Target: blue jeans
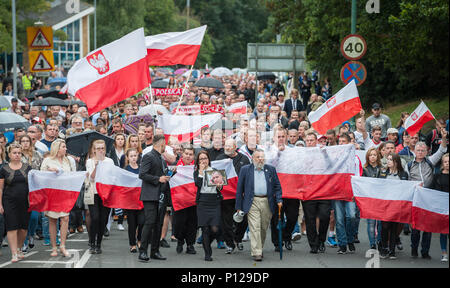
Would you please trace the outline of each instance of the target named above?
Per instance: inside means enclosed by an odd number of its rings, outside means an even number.
[[[381,227],[382,229],[381,221],[371,219],[367,219],[367,231],[370,244],[370,246],[371,246],[378,244],[376,243],[381,241]]]
[[[356,212],[355,229],[355,236],[357,236],[359,232],[360,216],[360,211],[358,206],[356,204]]]
[[[443,252],[447,252],[447,242],[449,238],[448,239],[448,234],[440,234],[440,241],[441,251]]]
[[[424,232],[414,229],[412,229],[411,236],[411,246],[412,250],[418,250],[421,234],[422,233],[421,251],[421,255],[428,254],[430,248],[431,242],[432,233],[428,232]]]
[[[27,237],[25,238],[24,245],[26,246],[28,245],[29,237],[33,237],[36,231],[36,227],[37,229],[39,215],[40,213],[36,211],[31,211],[29,224],[28,226]]]
[[[350,202],[339,200],[332,200],[332,206],[335,212],[336,230],[336,234],[339,246],[345,246],[350,243],[353,243],[354,241],[356,222],[356,202]]]
[[[42,225],[42,234],[44,238],[44,242],[50,243],[49,225],[49,222],[48,217],[45,216],[43,212],[40,213]]]

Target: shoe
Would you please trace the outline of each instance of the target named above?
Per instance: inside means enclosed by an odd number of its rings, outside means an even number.
[[[29,240],[28,246],[30,249],[34,248],[35,244],[34,242],[34,238],[31,236],[30,235]]]
[[[105,227],[104,236],[105,237],[109,237],[110,235],[110,233],[108,229],[106,228]]]
[[[244,247],[242,243],[237,243],[237,247],[239,251],[243,251]]]
[[[122,224],[118,224],[117,227],[118,230],[120,231],[124,231],[125,229],[123,225]]]
[[[183,252],[183,244],[179,243],[178,242],[176,249],[177,254],[179,254]]]
[[[60,246],[60,251],[63,257],[69,257],[70,255],[70,253],[66,251],[68,250],[65,249],[65,246]]]
[[[173,236],[171,236],[171,242],[177,242],[178,240]]]
[[[102,251],[100,245],[96,245],[95,250],[95,254],[102,254]]]
[[[398,240],[396,244],[396,248],[400,251],[404,250],[403,249],[403,246],[400,240]]]
[[[319,245],[318,252],[323,253],[325,252],[326,248],[324,242],[321,242]]]
[[[376,250],[377,248],[378,247],[374,244],[370,246],[370,249]]]
[[[193,245],[188,245],[186,251],[187,254],[190,254],[195,255],[196,253],[196,251]]]
[[[340,246],[337,252],[338,254],[342,254],[342,255],[347,253],[347,249],[346,246]]]
[[[302,236],[301,233],[294,233],[292,236],[292,241],[295,242],[300,240]]]
[[[223,241],[218,241],[217,244],[217,248],[220,249],[225,249],[226,247]]]
[[[139,254],[138,258],[141,262],[142,261],[148,262],[150,259],[145,251],[141,251]]]
[[[89,243],[89,254],[95,254],[95,244],[91,243]]]
[[[427,253],[423,254],[422,255],[423,260],[424,259],[431,260],[431,256]]]
[[[52,253],[50,255],[51,257],[55,257],[58,256],[57,248],[55,247],[56,248],[52,248]]]
[[[44,240],[43,245],[46,246],[50,246],[51,242],[50,244],[50,240]]]
[[[356,251],[354,244],[355,243],[348,243],[349,253],[355,253],[355,249]]]
[[[56,245],[59,246],[60,245],[60,241],[58,237],[56,240]]]
[[[411,257],[414,258],[418,258],[418,253],[417,249],[412,249],[411,253]]]
[[[247,233],[246,231],[242,239],[243,242],[246,242],[250,240],[249,235],[248,231]]]
[[[389,259],[393,260],[397,259],[396,255],[394,251],[390,251],[392,252],[389,252]]]
[[[164,239],[160,240],[160,246],[164,248],[170,248],[170,246],[168,242]]]
[[[8,243],[6,239],[6,237],[5,237],[2,242],[2,247],[8,247]]]
[[[19,260],[18,255],[16,254],[12,254],[11,262],[13,263],[17,263]]]
[[[228,254],[232,254],[234,252],[235,248],[233,247],[228,247],[227,246],[226,251],[225,253]]]
[[[130,253],[137,253],[137,249],[136,246],[132,246],[134,247],[130,247]]]
[[[318,254],[318,248],[316,247],[311,247],[310,253],[313,254]]]
[[[213,261],[213,260],[211,256],[205,256],[204,260],[205,258],[205,261],[211,262],[209,261]]]
[[[70,234],[74,234],[75,233],[75,229],[74,228],[70,228],[69,231]]]
[[[151,259],[162,260],[166,260],[166,257],[164,257],[158,252],[153,253],[150,257]]]
[[[21,248],[22,253],[26,253],[24,254],[28,253],[28,245],[23,244],[25,245],[22,246],[22,250]]]
[[[327,238],[326,244],[331,247],[337,247],[337,243],[335,239],[335,236],[331,236]]]
[[[301,234],[305,236],[307,235],[306,229],[304,232],[303,230]]]
[[[202,234],[201,236],[197,238],[196,243],[198,244],[202,244],[203,240]]]
[[[388,257],[389,253],[387,249],[382,249],[380,252],[380,258],[382,259],[386,259]]]
[[[285,241],[285,246],[287,250],[291,251],[293,247],[292,246],[292,242],[290,241]]]
[[[23,253],[19,247],[17,250],[17,256],[19,260],[23,260],[25,257]]]
[[[353,244],[354,243],[355,243],[359,244],[360,242],[359,238],[358,240],[358,235],[355,235],[354,240]]]
[[[441,257],[441,262],[448,262],[448,255],[447,254],[443,254]]]
[[[83,227],[82,226],[78,226],[80,227],[77,227],[77,232],[79,233],[83,233],[84,231]]]
[[[403,230],[404,235],[409,235],[411,231],[410,230],[408,225],[405,225],[404,229]]]
[[[262,256],[261,255],[257,255],[253,257],[254,259],[254,261],[261,262],[262,260]]]

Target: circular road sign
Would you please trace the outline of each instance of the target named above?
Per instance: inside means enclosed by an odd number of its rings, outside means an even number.
[[[367,46],[366,42],[362,36],[355,34],[351,34],[347,36],[342,40],[340,47],[341,52],[344,57],[349,60],[358,60],[362,58],[365,54],[367,50]]]
[[[359,86],[364,83],[367,77],[367,71],[365,67],[361,62],[357,61],[349,61],[342,67],[340,75],[341,75],[341,79],[345,85],[346,84],[347,84],[354,80],[356,85]]]

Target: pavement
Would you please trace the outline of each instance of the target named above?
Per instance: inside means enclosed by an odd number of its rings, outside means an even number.
[[[195,244],[196,255],[185,254],[186,245],[182,254],[176,254],[176,242],[171,242],[167,236],[171,248],[160,248],[160,253],[168,259],[163,261],[151,259],[148,263],[139,262],[137,253],[133,254],[129,252],[127,231],[118,231],[116,222],[111,225],[110,237],[105,237],[102,246],[103,254],[88,254],[88,232],[70,234],[65,247],[71,253],[71,257],[64,257],[60,254],[56,257],[50,257],[51,246],[43,246],[43,240],[36,240],[34,248],[29,250],[24,259],[16,263],[10,263],[11,256],[8,246],[0,249],[0,268],[235,268],[365,268],[368,263],[378,262],[373,255],[366,256],[369,246],[367,234],[366,219],[361,219],[359,230],[359,238],[362,243],[356,244],[356,252],[352,254],[339,255],[336,248],[327,247],[325,253],[310,254],[306,236],[302,237],[299,241],[293,243],[293,251],[283,250],[283,260],[280,260],[279,253],[274,251],[269,232],[263,251],[264,257],[263,262],[254,262],[250,255],[250,242],[244,242],[244,250],[238,252],[237,248],[233,254],[225,254],[225,249],[217,249],[217,243],[213,241],[213,262],[204,262],[204,253],[201,244]],[[440,261],[441,256],[439,240],[439,234],[433,234],[430,248],[431,261],[420,258],[414,259],[410,257],[410,237],[402,234],[401,239],[405,248],[401,251],[397,251],[397,260],[379,259],[379,268],[449,268],[448,262],[444,263]],[[127,230],[126,220],[124,225]]]

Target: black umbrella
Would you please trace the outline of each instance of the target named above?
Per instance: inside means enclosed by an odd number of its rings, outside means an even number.
[[[68,98],[67,94],[62,94],[58,93],[61,91],[55,89],[54,86],[53,88],[47,89],[42,89],[36,90],[30,93],[30,95],[26,97],[30,100],[36,99],[37,97],[41,96],[44,98],[50,97],[62,99],[63,100]]]
[[[17,114],[8,112],[0,112],[0,133],[9,132],[7,131],[12,131],[16,128],[22,128],[26,130],[31,124],[23,117]]]
[[[73,100],[65,99],[67,100],[63,100],[67,103],[68,106],[76,104],[80,106],[81,107],[87,107],[87,106],[83,101],[79,100]]]
[[[221,89],[225,88],[221,81],[218,80],[213,78],[202,78],[195,83],[194,86],[201,87],[217,88]]]
[[[46,98],[32,102],[32,106],[68,106],[67,102],[57,98],[49,97],[47,98]]]
[[[53,87],[60,86],[61,88],[65,86],[66,82],[52,82],[48,84],[49,86],[53,88]]]
[[[169,83],[165,81],[159,80],[160,81],[156,81],[151,84],[152,88],[167,88]]]
[[[110,137],[97,132],[98,131],[86,131],[88,132],[83,132],[66,138],[67,152],[68,154],[80,157],[87,156],[89,147],[92,141],[97,140],[104,140],[106,144],[106,150],[107,148],[106,154],[108,158],[110,154],[114,149],[114,139]]]
[[[260,80],[274,80],[276,79],[276,75],[274,73],[270,72],[261,72],[257,74],[257,79]]]

